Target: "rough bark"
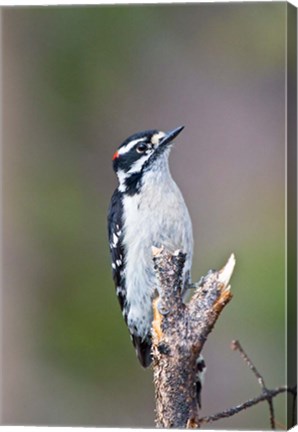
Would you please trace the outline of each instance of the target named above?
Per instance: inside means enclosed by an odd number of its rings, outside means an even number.
[[[199,416],[196,395],[195,377],[196,371],[196,360],[201,351],[206,340],[222,310],[232,297],[230,290],[229,281],[234,269],[235,261],[234,255],[231,256],[223,269],[219,271],[210,271],[201,281],[189,303],[184,305],[181,294],[181,286],[185,255],[180,250],[172,254],[163,249],[152,248],[155,269],[160,286],[160,297],[155,300],[153,306],[154,311],[153,332],[153,346],[152,350],[156,407],[156,426],[170,428],[194,428],[199,426]]]

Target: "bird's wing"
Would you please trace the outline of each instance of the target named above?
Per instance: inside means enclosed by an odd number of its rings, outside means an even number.
[[[112,262],[112,273],[115,285],[117,295],[125,322],[127,323],[127,317],[129,310],[129,306],[126,301],[126,284],[124,271],[125,253],[125,249],[123,243],[123,221],[122,217],[123,213],[123,207],[121,193],[116,189],[111,200],[108,215],[108,230],[110,251]],[[148,367],[151,363],[151,340],[149,335],[144,339],[130,332],[132,341],[135,348],[138,359],[143,367]]]
[[[121,192],[116,189],[111,199],[108,214],[108,226],[109,244],[112,263],[112,274],[115,285],[117,295],[122,312],[126,304],[126,293],[124,269],[123,267],[125,258],[125,252],[123,244],[123,223],[122,218],[123,210],[122,205]],[[126,322],[127,315],[123,315]]]

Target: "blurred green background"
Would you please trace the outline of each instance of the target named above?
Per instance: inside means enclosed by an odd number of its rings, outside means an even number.
[[[111,157],[118,145],[130,134],[148,128],[167,130],[183,124],[187,125],[170,157],[171,171],[185,197],[193,221],[195,242],[193,278],[197,280],[211,268],[221,268],[232,251],[236,254],[237,264],[232,283],[234,299],[224,312],[205,346],[205,356],[208,367],[202,398],[204,415],[215,413],[259,394],[258,383],[238,355],[229,348],[230,340],[238,338],[264,376],[269,387],[285,384],[285,80],[285,34],[286,2],[274,3],[72,7],[2,8],[4,149],[3,154],[4,237],[3,322],[3,424],[16,424],[154,427],[154,402],[151,370],[142,370],[137,361],[115,295],[111,275],[106,228],[106,215],[110,197],[117,183],[111,165]],[[268,407],[263,404],[232,418],[212,424],[210,428],[258,429],[269,428]],[[277,421],[285,424],[286,400],[281,396],[275,400]]]

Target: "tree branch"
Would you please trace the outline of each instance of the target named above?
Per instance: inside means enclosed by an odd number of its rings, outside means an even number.
[[[195,384],[196,378],[196,361],[222,310],[232,298],[229,282],[235,266],[235,258],[232,254],[224,268],[219,271],[211,271],[195,285],[196,289],[189,303],[184,305],[181,293],[182,289],[183,271],[186,255],[179,251],[172,254],[164,249],[152,248],[155,271],[159,282],[159,297],[153,301],[154,318],[152,328],[152,347],[156,408],[156,426],[170,428],[196,428],[204,424],[232,416],[263,401],[267,401],[269,408],[271,429],[275,429],[276,425],[273,403],[273,398],[282,393],[289,393],[293,395],[293,426],[294,424],[297,387],[281,386],[274,389],[267,389],[263,376],[259,372],[238,341],[232,341],[231,348],[238,351],[245,362],[258,380],[262,393],[256,397],[216,414],[199,418]]]
[[[196,378],[196,361],[222,310],[232,298],[229,283],[235,264],[235,258],[233,253],[224,268],[219,271],[211,271],[202,279],[191,300],[186,306],[183,302],[181,292],[182,277],[185,260],[185,255],[180,250],[172,254],[163,248],[159,249],[153,247],[153,257],[156,274],[160,285],[160,296],[153,304],[154,313],[152,346],[156,407],[156,423],[157,427],[177,428],[198,427],[200,422],[199,418],[195,384]]]

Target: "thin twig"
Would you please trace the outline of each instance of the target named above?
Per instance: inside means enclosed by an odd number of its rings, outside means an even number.
[[[290,387],[285,386],[281,386],[272,390],[267,390],[267,394],[262,394],[256,397],[234,407],[228,409],[216,414],[209,416],[202,417],[200,420],[200,424],[209,423],[225,418],[230,417],[265,400],[268,400],[268,395],[272,399],[279,394],[287,392],[292,394],[295,397],[297,391],[296,386]]]
[[[274,430],[276,428],[275,423],[275,418],[273,402],[272,398],[269,393],[268,389],[266,386],[263,376],[260,374],[250,358],[248,357],[247,353],[246,353],[238,340],[233,340],[231,344],[231,349],[239,351],[239,353],[256,377],[262,390],[262,393],[267,396],[267,400],[269,407],[271,428]]]
[[[231,349],[234,350],[238,350],[245,361],[249,367],[255,375],[262,389],[266,388],[265,382],[262,376],[258,371],[251,360],[246,353],[238,340],[233,340],[231,343]]]
[[[264,379],[255,366],[242,347],[239,341],[235,340],[231,342],[231,349],[239,351],[242,357],[245,361],[256,377],[259,383],[262,390],[262,394],[234,407],[232,407],[219,413],[201,418],[199,422],[200,424],[209,423],[225,418],[230,417],[261,402],[263,401],[267,401],[269,405],[270,409],[270,420],[272,429],[274,429],[276,422],[274,414],[273,405],[273,398],[279,394],[287,392],[293,394],[293,426],[295,423],[295,415],[297,392],[297,386],[287,387],[289,386],[282,386],[271,390],[266,387]]]

